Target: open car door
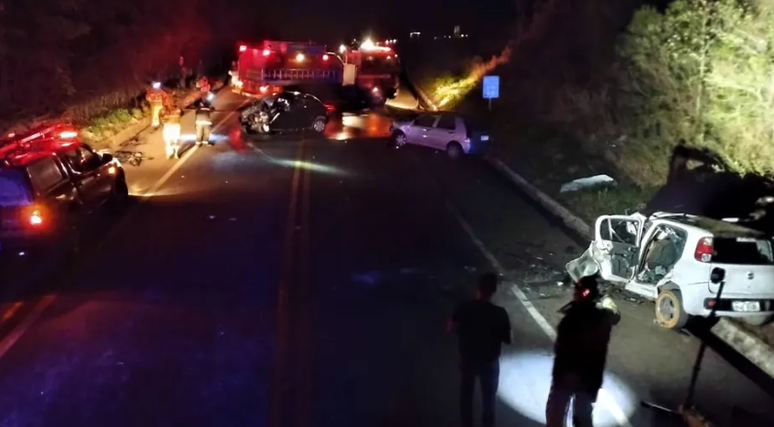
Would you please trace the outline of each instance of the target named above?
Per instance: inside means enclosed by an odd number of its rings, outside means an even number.
[[[639,262],[639,249],[642,237],[645,218],[639,214],[626,216],[620,215],[600,216],[595,223],[595,240],[592,245],[595,249],[595,259],[598,264],[601,277],[606,280],[613,282],[627,282],[633,278]]]

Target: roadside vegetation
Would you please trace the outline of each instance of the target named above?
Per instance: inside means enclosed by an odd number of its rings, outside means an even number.
[[[568,2],[549,0],[522,11],[514,25],[509,60],[492,72],[501,76],[501,96],[490,116],[498,153],[510,158],[531,179],[543,182],[544,189],[555,194],[563,182],[597,173],[610,173],[619,183],[617,188],[600,191],[562,194],[565,201],[590,219],[601,213],[634,209],[646,201],[666,182],[669,154],[681,138],[690,145],[710,150],[725,162],[724,168],[740,174],[774,175],[774,51],[774,0],[678,0],[658,6],[638,0]],[[434,82],[436,102],[445,89],[460,83],[466,76],[445,76]],[[486,110],[477,90],[462,103],[475,104],[480,112]]]
[[[98,138],[117,131],[123,124],[129,123],[143,112],[142,97],[149,84],[155,80],[167,81],[181,75],[180,57],[184,57],[184,66],[195,73],[199,67],[223,66],[218,61],[221,47],[226,39],[245,26],[231,20],[232,29],[214,28],[222,21],[215,18],[225,10],[209,0],[174,0],[162,2],[141,0],[116,4],[94,0],[42,0],[34,2],[0,2],[0,100],[0,131],[44,120],[62,118],[86,127],[87,132]],[[227,49],[233,52],[233,44]]]

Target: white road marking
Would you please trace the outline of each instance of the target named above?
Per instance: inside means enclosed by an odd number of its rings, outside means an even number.
[[[446,205],[447,209],[454,215],[458,222],[491,265],[500,275],[506,276],[506,271],[501,265],[495,257],[475,234],[472,228],[455,207],[447,200]],[[556,338],[556,332],[545,318],[529,300],[520,287],[514,283],[512,287],[513,293],[538,325],[553,342]],[[628,417],[609,394],[603,388],[600,392],[599,403],[614,417],[620,426],[627,427],[633,427]]]
[[[0,342],[0,358],[2,358],[6,353],[43,313],[57,297],[56,295],[46,295],[41,299],[27,316],[5,337]],[[193,154],[199,147],[195,146],[190,149],[147,191],[139,197],[143,200],[147,199],[148,195],[152,194],[160,189],[173,175]],[[95,248],[96,251],[121,228],[139,207],[139,204],[125,216],[121,222],[111,229],[108,235]],[[212,130],[214,132],[226,123],[237,112],[231,112],[225,119],[218,123]]]

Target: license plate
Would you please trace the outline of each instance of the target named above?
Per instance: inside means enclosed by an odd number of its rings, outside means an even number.
[[[756,301],[732,301],[732,307],[733,311],[744,312],[755,312],[760,311],[760,302]]]
[[[482,136],[481,137],[481,141],[487,141],[489,140],[489,136],[485,135],[484,135]]]

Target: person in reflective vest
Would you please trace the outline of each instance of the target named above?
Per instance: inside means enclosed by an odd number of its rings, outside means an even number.
[[[205,143],[213,144],[210,141],[210,137],[212,122],[211,116],[212,108],[209,102],[199,100],[197,104],[195,119],[196,137],[196,145],[198,146]]]
[[[182,113],[180,109],[175,106],[173,106],[166,110],[163,116],[163,137],[165,144],[167,158],[179,158],[179,153],[181,133],[181,119]]]
[[[160,116],[168,100],[168,96],[159,82],[154,82],[146,94],[146,99],[151,108],[152,122],[152,126],[157,129],[160,125]]]

